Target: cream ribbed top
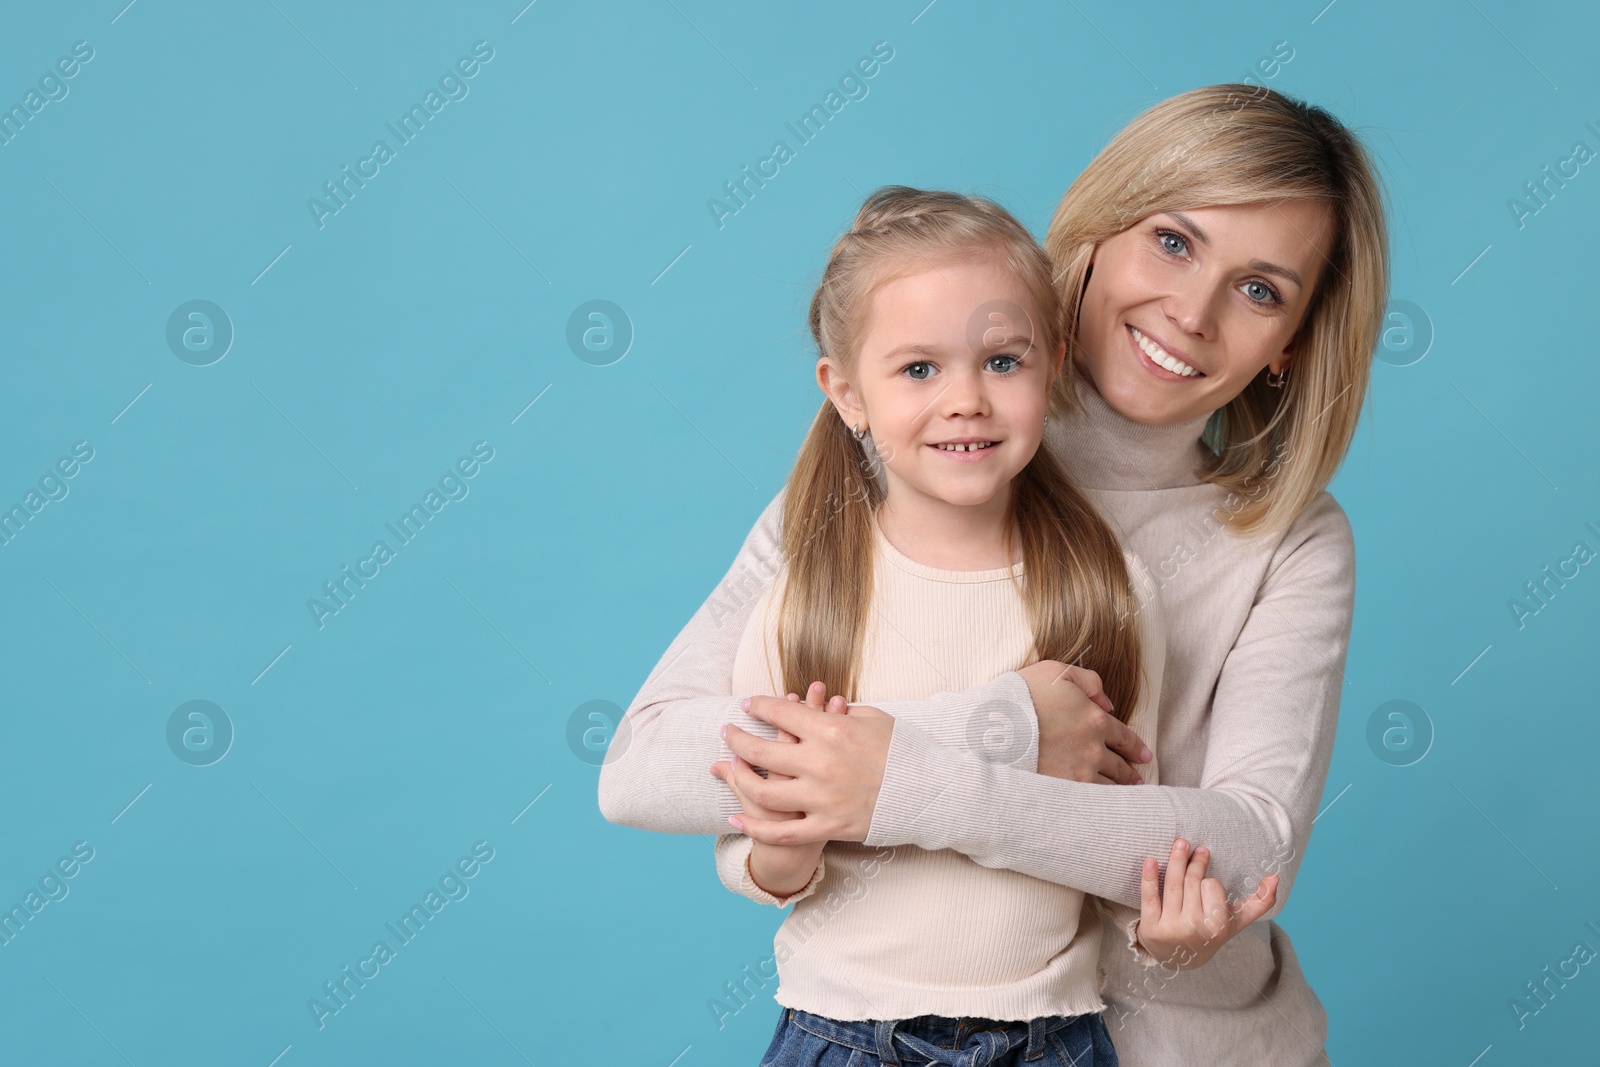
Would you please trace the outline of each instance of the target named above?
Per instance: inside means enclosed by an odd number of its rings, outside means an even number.
[[[1094,899],[1075,889],[1014,871],[981,865],[956,850],[829,841],[812,882],[790,897],[777,898],[756,886],[749,873],[750,837],[726,832],[716,842],[718,873],[727,887],[764,904],[795,906],[775,935],[779,1004],[844,1020],[905,1018],[925,1014],[1017,1020],[1100,1011],[1102,920]],[[863,644],[859,704],[962,691],[1032,662],[1030,627],[1019,588],[1024,564],[981,570],[947,570],[924,565],[900,553],[874,523],[873,595]],[[775,637],[785,573],[781,572],[754,608],[733,664],[734,692],[784,692]],[[1161,688],[1164,640],[1153,580],[1137,556],[1126,554],[1139,604],[1147,697],[1129,724],[1154,749],[1156,744],[1155,699]],[[1031,708],[996,700],[960,715],[965,722],[949,724],[997,762],[1020,762],[1028,745]],[[1131,947],[1138,912],[1123,905],[1098,903],[1111,908]],[[1154,760],[1139,771],[1153,785],[1157,772]],[[1128,948],[1149,964],[1148,953]]]

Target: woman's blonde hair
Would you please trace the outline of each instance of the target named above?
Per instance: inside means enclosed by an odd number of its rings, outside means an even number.
[[[1301,327],[1286,387],[1269,387],[1264,371],[1212,417],[1202,438],[1215,456],[1198,472],[1203,479],[1235,491],[1219,516],[1239,534],[1285,529],[1326,486],[1346,454],[1357,425],[1384,316],[1388,287],[1387,234],[1380,183],[1368,153],[1356,136],[1327,111],[1262,86],[1223,84],[1194,89],[1151,106],[1118,132],[1072,184],[1055,211],[1043,245],[1054,263],[1068,328],[1068,362],[1078,354],[1077,326],[1092,253],[1098,244],[1160,211],[1307,198],[1330,205],[1334,238]]]
[[[778,646],[786,690],[802,694],[814,679],[850,700],[858,699],[860,659],[873,585],[873,514],[886,494],[863,442],[856,439],[830,400],[825,400],[816,415],[786,486],[780,542],[787,573],[778,623]],[[810,306],[809,323],[819,358],[828,357],[848,376],[853,375],[873,294],[885,282],[956,259],[994,263],[1015,274],[1031,297],[1031,332],[1038,357],[1053,361],[1064,339],[1063,312],[1048,258],[1028,230],[993,200],[889,185],[867,197],[851,226],[835,243]],[[1111,531],[1045,446],[1014,478],[1004,537],[1009,559],[1013,526],[1020,531],[1024,568],[1020,590],[1031,623],[1035,655],[1016,667],[1044,658],[1096,669],[1123,721],[1140,698],[1141,678],[1136,605],[1122,549]],[[1051,409],[1064,414],[1073,409],[1073,393],[1052,391]],[[1057,377],[1072,374],[1071,364],[1063,361]]]

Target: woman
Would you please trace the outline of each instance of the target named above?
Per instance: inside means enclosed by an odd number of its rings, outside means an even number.
[[[743,820],[751,838],[782,844],[828,839],[958,850],[982,864],[1032,875],[1138,907],[1141,863],[1185,842],[1210,847],[1212,873],[1237,897],[1277,873],[1276,914],[1287,901],[1328,771],[1353,603],[1354,551],[1348,520],[1325,488],[1354,436],[1387,294],[1386,231],[1378,182],[1361,143],[1331,115],[1263,88],[1226,84],[1186,92],[1144,111],[1106,146],[1062,198],[1046,239],[1073,327],[1069,417],[1053,421],[1047,444],[1157,579],[1168,642],[1159,735],[1162,786],[1106,790],[1102,781],[1131,782],[1140,744],[1060,676],[1061,664],[1041,663],[970,690],[836,715],[778,698],[718,693],[704,680],[727,677],[748,612],[774,571],[782,495],[765,510],[724,580],[668,649],[631,706],[601,772],[599,805],[608,820],[664,832],[723,833],[741,802],[708,768],[765,807],[795,814],[789,821]],[[1325,1059],[1326,1016],[1280,927],[1263,920],[1227,941],[1204,967],[1171,975],[1142,969],[1114,934],[1103,939],[1108,1024],[1124,1064],[1213,1063],[1311,1064]],[[1025,745],[987,747],[995,714],[1023,733]],[[775,774],[772,780],[723,762],[734,754]],[[777,743],[780,728],[799,743]]]

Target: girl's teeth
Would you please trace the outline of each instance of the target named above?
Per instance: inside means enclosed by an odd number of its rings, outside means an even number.
[[[996,442],[984,442],[982,443],[956,444],[939,444],[935,446],[942,450],[961,451],[975,451],[992,446]]]
[[[1194,376],[1199,373],[1196,369],[1173,357],[1158,345],[1135,328],[1129,327],[1139,347],[1157,365],[1182,376]]]

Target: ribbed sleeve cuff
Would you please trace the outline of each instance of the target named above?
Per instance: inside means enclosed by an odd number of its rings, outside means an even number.
[[[771,905],[782,908],[812,894],[825,875],[825,855],[820,858],[812,877],[805,886],[788,896],[778,897],[768,892],[755,883],[749,869],[750,850],[747,850],[745,859],[740,868],[741,872],[740,893],[759,903]]]

